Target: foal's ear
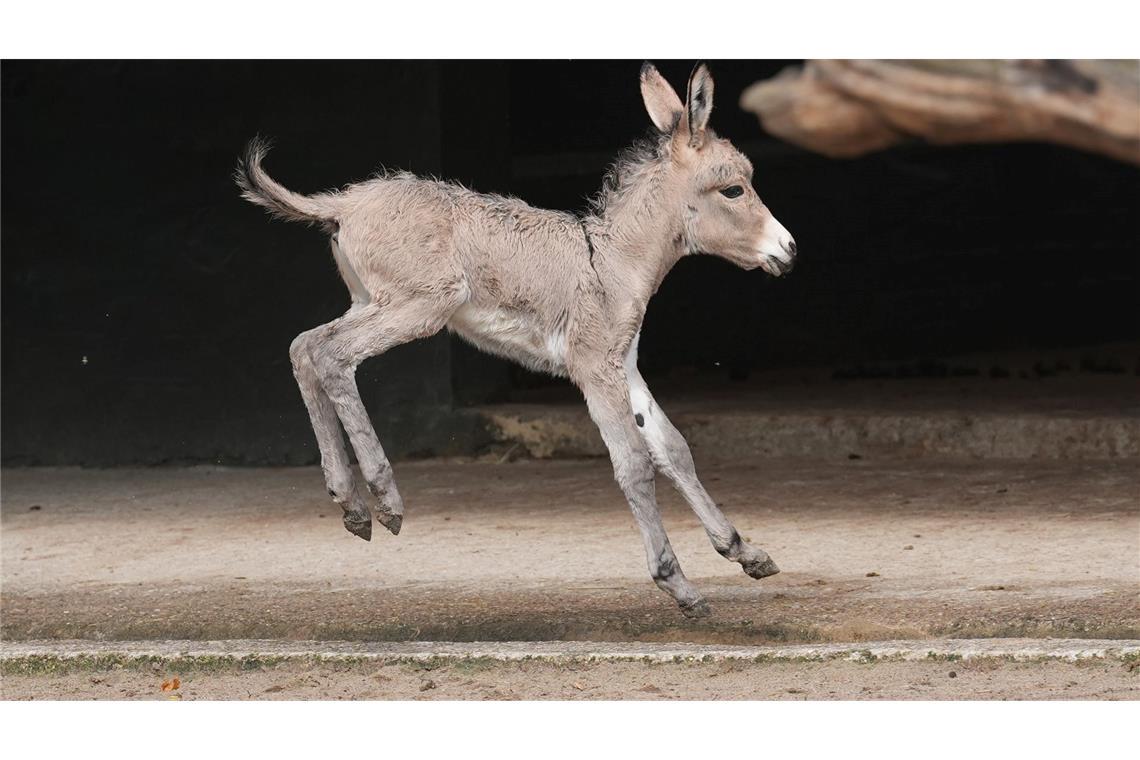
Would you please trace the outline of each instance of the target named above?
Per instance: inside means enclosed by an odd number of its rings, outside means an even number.
[[[713,105],[714,84],[708,66],[704,63],[699,63],[694,68],[689,78],[685,108],[684,121],[688,129],[690,147],[700,148],[705,140],[706,132]]]
[[[664,133],[670,133],[681,119],[683,107],[678,95],[675,91],[650,62],[644,62],[640,74],[640,87],[644,102],[651,119],[658,130]]]

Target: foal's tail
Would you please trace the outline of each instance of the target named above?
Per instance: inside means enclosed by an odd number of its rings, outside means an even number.
[[[235,181],[241,189],[243,198],[267,209],[273,215],[286,220],[306,222],[310,224],[319,224],[326,228],[335,228],[337,209],[333,196],[326,194],[306,196],[290,191],[271,178],[260,166],[269,149],[269,143],[259,136],[248,142],[244,155],[239,161],[234,176]]]

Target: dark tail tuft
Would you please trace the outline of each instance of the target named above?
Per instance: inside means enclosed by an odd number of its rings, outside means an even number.
[[[254,167],[258,167],[271,148],[271,141],[256,134],[247,144],[242,155],[239,159],[234,174],[234,180],[242,190],[243,197],[258,202],[247,196],[258,194],[257,183],[253,173]]]
[[[270,141],[256,135],[247,145],[234,173],[234,180],[241,189],[243,198],[266,209],[275,216],[283,219],[318,224],[326,228],[335,228],[336,209],[333,196],[326,194],[306,196],[289,191],[270,177],[260,165],[270,148]]]

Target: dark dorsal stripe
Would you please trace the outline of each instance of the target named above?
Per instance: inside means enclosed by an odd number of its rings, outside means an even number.
[[[577,217],[577,220],[582,230],[588,250],[589,262],[591,269],[593,270],[601,288],[602,284],[601,280],[594,263],[595,249],[587,228],[585,219],[582,217]],[[604,287],[602,291],[604,296]]]

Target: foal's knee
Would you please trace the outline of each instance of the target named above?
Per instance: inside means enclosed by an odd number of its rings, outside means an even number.
[[[613,466],[615,479],[623,490],[638,490],[652,484],[654,479],[654,468],[651,460],[647,452],[637,451],[627,455],[613,458]]]
[[[664,438],[663,445],[665,457],[676,476],[681,477],[695,477],[695,466],[689,446],[681,433],[671,426]]]

